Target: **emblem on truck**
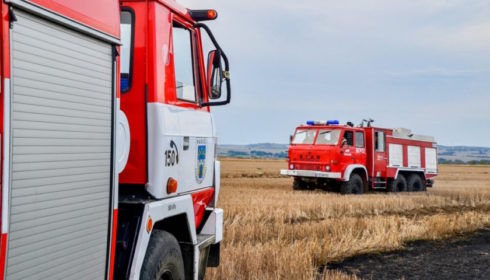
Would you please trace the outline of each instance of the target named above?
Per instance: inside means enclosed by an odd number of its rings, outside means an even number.
[[[197,140],[197,151],[196,172],[196,180],[198,184],[202,183],[205,177],[206,173],[206,146],[204,138],[203,140]]]

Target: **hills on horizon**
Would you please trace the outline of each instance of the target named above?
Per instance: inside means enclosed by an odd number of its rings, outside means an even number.
[[[256,143],[246,145],[226,144],[218,145],[218,156],[226,157],[249,158],[287,158],[288,144],[270,143]],[[464,146],[452,146],[438,145],[438,157],[439,163],[475,164],[490,164],[490,147]]]

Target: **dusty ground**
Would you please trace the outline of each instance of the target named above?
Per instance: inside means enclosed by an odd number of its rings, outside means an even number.
[[[221,264],[219,268],[207,270],[207,279],[352,279],[356,277],[344,270],[321,270],[326,265],[342,261],[351,257],[368,253],[388,252],[400,249],[413,240],[438,240],[472,232],[490,226],[490,166],[442,166],[434,188],[424,193],[410,193],[396,194],[378,193],[359,196],[347,196],[321,191],[292,191],[292,179],[279,176],[279,169],[286,167],[286,161],[222,159],[222,182],[218,205],[225,210],[224,233],[221,254]]]
[[[451,279],[489,279],[490,275],[490,229],[485,229],[470,235],[455,238],[450,240],[436,241],[421,241],[411,242],[404,247],[404,249],[389,253],[381,254],[369,254],[354,257],[338,264],[330,264],[328,269],[336,269],[348,274],[353,274],[359,277],[367,279],[438,279],[442,280]]]

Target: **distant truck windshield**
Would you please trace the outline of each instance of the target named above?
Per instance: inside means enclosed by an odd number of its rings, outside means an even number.
[[[314,144],[332,145],[336,145],[338,142],[340,134],[340,130],[336,129],[323,129],[319,130],[313,129],[298,129],[295,134],[293,139],[292,144],[311,144],[316,143]],[[315,142],[316,133],[318,132],[318,136]]]
[[[298,129],[293,139],[292,144],[313,144],[316,134],[317,130],[311,129]]]
[[[333,145],[337,145],[339,138],[340,134],[340,130],[320,130],[315,144],[322,144]]]

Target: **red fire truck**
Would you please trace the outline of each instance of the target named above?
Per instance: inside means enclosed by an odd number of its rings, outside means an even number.
[[[346,125],[340,125],[337,120],[330,121],[308,121],[306,125],[299,125],[292,136],[288,154],[288,169],[281,170],[281,174],[294,177],[293,189],[298,190],[318,188],[340,189],[341,194],[361,194],[369,190],[385,190],[393,192],[416,191],[425,191],[427,187],[432,187],[434,178],[437,174],[437,145],[433,137],[416,135],[407,129],[389,129],[370,126],[373,120],[364,120],[362,124],[356,127],[350,122]]]
[[[1,204],[0,279],[203,279],[206,266],[217,266],[219,262],[219,245],[222,238],[223,210],[216,208],[220,184],[220,163],[216,159],[216,134],[210,110],[210,106],[227,104],[230,100],[230,85],[228,59],[203,21],[217,18],[215,10],[189,10],[170,0],[3,0],[1,4],[1,96],[0,100],[1,166]],[[205,51],[205,41],[210,42],[211,52]]]

